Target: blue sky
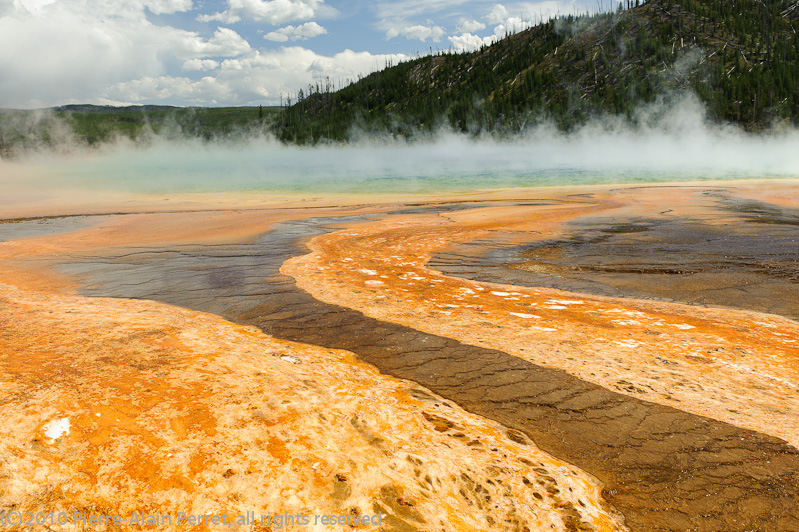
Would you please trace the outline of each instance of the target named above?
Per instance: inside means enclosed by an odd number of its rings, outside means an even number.
[[[337,84],[398,61],[440,50],[469,51],[500,36],[556,15],[611,8],[611,0],[551,0],[502,2],[475,0],[348,0],[0,0],[0,107],[33,108],[72,103],[118,104],[154,103],[176,105],[243,105],[274,104],[286,95],[328,76]]]

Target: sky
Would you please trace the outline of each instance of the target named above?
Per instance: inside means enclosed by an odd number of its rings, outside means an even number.
[[[0,0],[0,108],[38,108],[74,103],[119,105],[146,104],[193,106],[274,105],[300,89],[329,79],[337,87],[389,64],[440,51],[470,51],[553,16],[591,12],[612,7],[612,0],[543,0],[526,2],[465,0]]]

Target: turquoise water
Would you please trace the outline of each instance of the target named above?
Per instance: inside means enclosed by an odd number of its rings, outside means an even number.
[[[585,131],[571,137],[544,133],[508,142],[489,140],[475,141],[466,137],[444,136],[431,143],[361,143],[345,146],[307,148],[289,147],[264,139],[241,145],[209,145],[201,143],[161,143],[145,148],[113,148],[104,152],[26,162],[26,179],[31,186],[83,188],[158,194],[254,191],[307,196],[318,194],[386,194],[456,192],[556,185],[662,182],[693,180],[799,177],[799,136],[793,133],[763,137],[695,131],[688,134],[664,133],[609,133],[605,131]]]

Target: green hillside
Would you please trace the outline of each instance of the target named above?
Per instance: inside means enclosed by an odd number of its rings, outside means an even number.
[[[372,74],[336,92],[319,87],[306,87],[275,124],[275,132],[283,141],[303,143],[328,140],[345,141],[354,129],[406,137],[446,125],[464,132],[515,133],[542,119],[552,119],[561,129],[569,130],[596,114],[624,115],[632,119],[637,105],[693,91],[707,106],[712,119],[736,123],[750,130],[761,130],[782,122],[799,123],[799,0],[651,0],[638,6],[627,1],[620,11],[593,16],[560,18],[534,27],[472,53],[436,55],[403,63]]]
[[[120,107],[85,105],[68,105],[51,109],[33,111],[23,110],[0,110],[0,157],[12,156],[21,152],[39,149],[55,149],[79,146],[92,146],[124,138],[134,141],[144,141],[154,134],[167,138],[180,138],[223,139],[235,140],[268,131],[281,109],[274,107],[183,108],[166,106],[138,106]]]

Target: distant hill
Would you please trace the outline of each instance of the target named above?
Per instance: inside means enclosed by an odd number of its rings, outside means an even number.
[[[121,139],[143,141],[154,135],[169,138],[229,139],[234,140],[267,132],[280,111],[278,107],[241,107],[209,108],[191,107],[187,108],[153,105],[120,107],[80,104],[37,110],[0,110],[0,157],[11,157],[27,151],[46,149],[51,150],[70,149],[76,146],[93,146]]]
[[[87,104],[71,104],[52,108],[53,111],[63,113],[91,113],[110,114],[125,113],[140,114],[156,112],[173,111],[181,109],[180,107],[174,106],[147,105],[115,106],[102,106]]]
[[[337,91],[318,86],[307,87],[275,123],[275,132],[283,141],[303,143],[325,140],[345,141],[354,129],[405,136],[434,129],[443,124],[464,132],[515,133],[542,119],[552,119],[562,130],[569,130],[596,114],[624,115],[632,119],[637,105],[692,91],[706,104],[712,119],[738,124],[749,130],[762,130],[779,122],[798,123],[799,114],[799,0],[651,0],[638,6],[629,1],[617,12],[592,16],[559,18],[523,31],[473,53],[435,55],[405,62],[370,75]]]

